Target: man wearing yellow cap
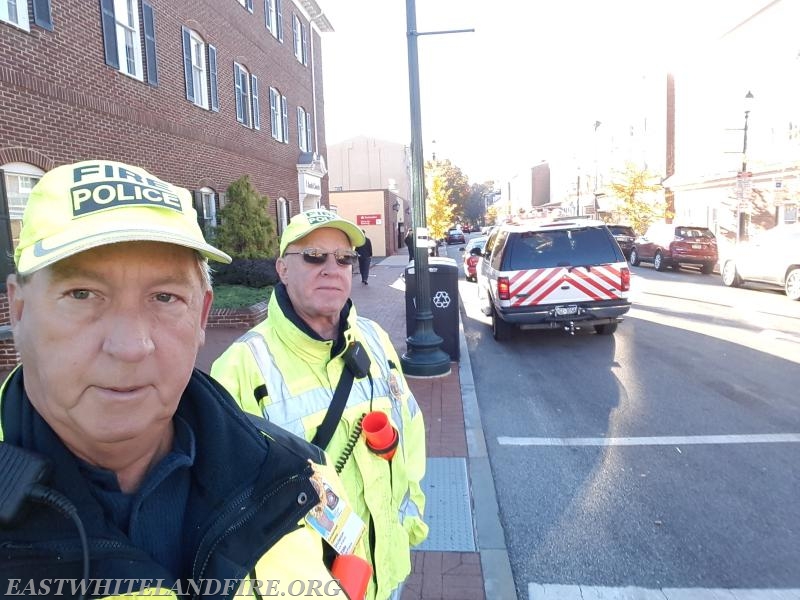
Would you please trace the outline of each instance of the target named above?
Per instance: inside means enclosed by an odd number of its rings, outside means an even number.
[[[323,562],[323,541],[310,527],[299,526],[321,499],[311,479],[319,479],[325,458],[317,448],[260,419],[249,419],[219,384],[193,368],[213,300],[207,260],[230,262],[230,257],[204,241],[188,191],[165,182],[142,169],[110,161],[94,160],[59,167],[45,174],[30,194],[15,255],[16,271],[7,281],[12,329],[22,363],[8,378],[0,393],[0,594],[107,598],[136,595],[213,597],[299,595],[299,586],[314,586],[325,597],[342,593]]]
[[[358,316],[351,300],[352,268],[359,256],[353,249],[365,243],[364,233],[353,223],[325,209],[313,209],[294,216],[282,235],[276,268],[280,279],[270,299],[267,319],[235,342],[212,366],[212,375],[221,382],[248,413],[260,415],[324,448],[339,471],[347,493],[361,519],[367,524],[365,550],[375,572],[366,597],[381,600],[400,597],[402,583],[410,572],[410,547],[424,541],[428,529],[423,520],[424,498],[420,485],[425,469],[425,438],[423,416],[401,372],[399,358],[386,332],[373,321]],[[374,416],[388,424],[386,442],[373,442],[362,433]]]

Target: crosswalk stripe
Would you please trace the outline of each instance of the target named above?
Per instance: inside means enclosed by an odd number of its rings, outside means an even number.
[[[528,600],[535,600],[800,600],[800,589],[795,588],[755,589],[687,588],[673,588],[651,589],[639,587],[613,587],[546,584],[528,583]]]
[[[496,439],[500,445],[519,446],[650,446],[716,444],[795,443],[800,442],[800,433],[786,433],[784,434],[709,435],[685,436],[616,437],[580,437],[566,438],[544,437],[520,437],[500,436]]]

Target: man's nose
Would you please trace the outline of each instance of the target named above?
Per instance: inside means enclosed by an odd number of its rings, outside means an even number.
[[[125,362],[135,362],[143,359],[155,350],[155,344],[152,338],[152,325],[147,317],[139,311],[135,310],[116,311],[112,318],[104,341],[103,350],[107,353]]]

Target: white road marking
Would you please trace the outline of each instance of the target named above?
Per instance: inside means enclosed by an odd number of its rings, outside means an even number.
[[[600,437],[585,437],[565,438],[543,437],[518,437],[501,436],[497,438],[499,445],[530,446],[652,446],[716,444],[793,443],[800,443],[800,433],[786,433],[784,434],[709,435],[687,436],[617,437],[606,438]]]
[[[528,583],[528,600],[800,600],[800,589],[731,589],[709,588],[674,588],[652,589],[637,587],[612,587],[546,584]]]

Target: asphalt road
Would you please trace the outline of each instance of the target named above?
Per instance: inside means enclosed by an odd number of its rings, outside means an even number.
[[[461,278],[462,316],[505,535],[519,598],[533,597],[531,590],[553,585],[611,588],[711,588],[771,590],[800,587],[800,380],[800,304],[774,291],[724,288],[717,275],[705,276],[694,270],[659,273],[646,266],[633,268],[632,298],[635,305],[614,336],[556,331],[518,331],[504,344],[493,341],[488,319],[477,309],[477,287]],[[461,264],[457,245],[446,249]]]

